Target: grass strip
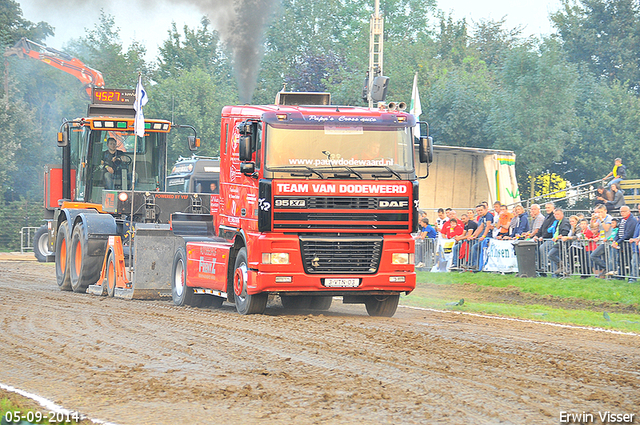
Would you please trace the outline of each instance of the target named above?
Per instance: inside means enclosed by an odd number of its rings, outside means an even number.
[[[418,287],[410,295],[401,297],[401,304],[418,307],[444,310],[468,312],[553,323],[602,328],[626,332],[640,333],[640,314],[617,313],[602,311],[566,308],[560,308],[539,304],[517,304],[506,302],[502,303],[483,300],[474,300],[467,291],[463,306],[451,305],[461,299],[452,297],[452,293],[448,292],[441,297],[431,291]]]
[[[85,419],[78,422],[72,419],[71,421],[65,423],[66,417],[60,417],[52,416],[52,423],[49,420],[51,413],[38,404],[36,401],[16,393],[0,389],[0,420],[2,424],[9,423],[13,425],[28,425],[32,424],[43,425],[50,425],[62,423],[69,425],[89,425],[93,423],[91,420]],[[31,421],[23,420],[19,422],[6,422],[7,412],[12,412],[11,416],[14,420],[14,414],[20,411],[19,415],[32,420]]]
[[[528,278],[517,277],[513,274],[485,273],[458,273],[454,272],[440,273],[417,272],[417,282],[443,285],[460,284],[466,283],[481,286],[489,286],[498,288],[515,287],[526,293],[541,295],[549,295],[564,298],[574,298],[595,301],[617,303],[637,306],[640,302],[640,283],[632,283],[622,280],[590,278],[582,279],[578,276],[561,279],[548,277]]]

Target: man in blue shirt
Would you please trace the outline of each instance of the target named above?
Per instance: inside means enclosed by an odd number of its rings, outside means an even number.
[[[521,205],[516,205],[514,209],[515,216],[512,220],[512,226],[510,230],[509,239],[519,239],[529,231],[529,221],[528,216],[524,209]]]
[[[630,283],[636,283],[639,275],[639,251],[638,242],[640,242],[640,225],[636,224],[636,225],[633,237],[629,241],[632,245],[632,257],[630,275],[631,276],[628,281]]]
[[[493,215],[488,210],[487,206],[484,204],[480,204],[476,206],[477,218],[477,229],[469,239],[471,252],[471,267],[478,271],[482,270],[483,264],[483,249],[486,248],[491,237],[491,232],[493,225]]]
[[[557,277],[560,275],[569,275],[569,269],[568,264],[563,264],[564,267],[560,267],[561,261],[566,263],[566,258],[560,258],[565,256],[561,254],[563,246],[563,242],[562,238],[566,238],[571,231],[571,225],[564,215],[564,211],[557,207],[554,212],[554,216],[556,220],[556,224],[554,234],[552,239],[554,244],[548,254],[548,258],[552,265],[558,271],[552,276]]]
[[[627,275],[627,267],[631,265],[631,261],[632,257],[630,247],[629,240],[634,237],[637,224],[636,218],[632,215],[628,206],[624,205],[619,209],[622,217],[618,227],[618,234],[613,243],[613,248],[618,249],[620,256],[620,267],[617,272],[619,276],[623,276]]]
[[[425,217],[420,220],[421,227],[420,228],[420,233],[421,231],[420,237],[423,238],[435,239],[437,236],[437,232],[434,227],[429,224],[429,220]]]

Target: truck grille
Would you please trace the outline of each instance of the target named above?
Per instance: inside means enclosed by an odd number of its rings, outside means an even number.
[[[378,198],[372,197],[312,197],[307,198],[308,208],[313,209],[377,209],[378,202]]]
[[[305,272],[311,274],[373,274],[377,272],[380,262],[384,239],[380,236],[352,237],[334,237],[300,236],[301,250]]]

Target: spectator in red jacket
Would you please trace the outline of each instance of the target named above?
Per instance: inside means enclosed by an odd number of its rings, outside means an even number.
[[[464,228],[462,224],[457,222],[459,221],[455,218],[451,218],[443,227],[441,232],[443,236],[447,239],[452,239],[456,236],[461,236],[464,232]]]

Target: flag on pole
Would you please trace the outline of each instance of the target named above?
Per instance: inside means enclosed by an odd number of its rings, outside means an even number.
[[[141,78],[141,74],[139,74],[138,82],[136,88],[135,95],[134,108],[136,112],[135,117],[134,126],[135,134],[140,137],[144,137],[145,127],[144,117],[142,108],[148,102],[148,98],[145,90],[142,85]]]
[[[411,99],[410,108],[410,114],[414,115],[416,122],[419,121],[420,117],[422,113],[421,104],[417,84],[417,79],[418,75],[417,71],[414,77]],[[415,137],[420,137],[420,127],[417,123],[414,132]]]

